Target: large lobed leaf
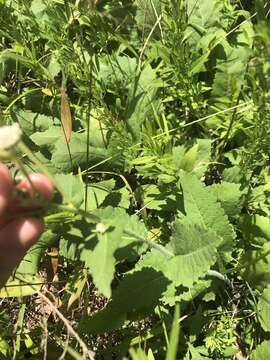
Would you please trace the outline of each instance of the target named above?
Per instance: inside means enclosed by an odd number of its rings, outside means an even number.
[[[210,229],[216,233],[217,237],[222,238],[221,249],[224,251],[231,251],[235,234],[231,225],[230,224],[226,215],[220,204],[219,204],[215,195],[207,190],[205,186],[193,175],[182,172],[180,181],[183,193],[185,214],[189,219],[189,223],[197,224],[207,229]],[[181,218],[184,218],[184,215],[180,215]]]
[[[135,216],[129,216],[124,209],[116,208],[108,207],[95,210],[94,214],[100,218],[101,222],[97,224],[90,224],[84,221],[75,222],[72,227],[63,237],[60,243],[60,247],[61,255],[70,259],[83,261],[89,269],[95,285],[101,293],[107,297],[111,297],[111,283],[114,277],[115,266],[117,262],[128,259],[132,260],[143,251],[145,251],[145,246],[143,242],[139,242],[133,238],[124,234],[124,229],[127,228],[143,238],[147,238],[147,232],[143,223]]]
[[[217,255],[217,246],[220,240],[213,231],[201,227],[196,225],[189,224],[178,219],[175,224],[172,238],[170,244],[175,256],[168,258],[168,256],[162,254],[157,250],[153,250],[147,254],[145,256],[137,265],[137,268],[150,267],[163,272],[166,277],[173,283],[175,287],[182,285],[190,288],[200,277],[204,276],[213,264],[215,263]]]

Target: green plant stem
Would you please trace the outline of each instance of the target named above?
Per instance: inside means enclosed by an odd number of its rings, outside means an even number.
[[[223,275],[217,271],[213,270],[208,270],[207,274],[206,275],[206,276],[211,277],[215,277],[225,282],[228,286],[232,288],[232,285],[230,281],[227,277],[226,275]]]
[[[19,150],[27,156],[34,164],[38,166],[41,171],[42,172],[47,176],[54,186],[62,195],[64,198],[64,196],[53,178],[47,169],[46,166],[43,165],[33,153],[23,142],[21,142],[17,145],[19,149]]]
[[[154,248],[159,251],[164,255],[171,258],[175,255],[163,246],[150,240],[145,238],[138,235],[132,231],[128,229],[125,229],[124,232],[125,234],[133,237],[137,240],[148,244],[150,248]]]
[[[9,111],[14,104],[24,97],[31,93],[38,92],[36,91],[41,91],[41,88],[34,88],[36,89],[31,89],[23,93],[14,99],[7,107],[4,111],[3,113],[6,114],[8,114]]]

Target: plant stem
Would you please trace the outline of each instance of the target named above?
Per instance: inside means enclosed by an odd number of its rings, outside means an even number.
[[[171,258],[175,255],[163,246],[146,238],[142,237],[138,235],[132,231],[128,229],[125,229],[124,232],[125,234],[133,237],[137,240],[141,242],[144,242],[148,244],[150,248],[154,248],[159,251],[164,255]]]

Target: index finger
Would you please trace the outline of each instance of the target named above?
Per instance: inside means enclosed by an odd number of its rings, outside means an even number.
[[[11,195],[12,187],[12,179],[7,167],[5,165],[1,164],[0,165],[0,215],[2,215],[4,211],[7,206]]]

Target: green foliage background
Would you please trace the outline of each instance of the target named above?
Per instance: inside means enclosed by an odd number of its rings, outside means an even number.
[[[0,359],[52,359],[63,358],[83,359],[88,357],[77,338],[73,338],[53,309],[47,310],[45,304],[40,302],[40,293],[49,297],[88,348],[96,352],[95,359],[181,359],[188,360],[249,358],[255,360],[269,359],[270,342],[270,218],[269,198],[270,186],[269,162],[270,144],[270,40],[269,5],[267,1],[215,0],[76,0],[0,0],[0,120],[2,125],[18,122],[23,131],[24,146],[18,153],[28,171],[44,172],[53,179],[57,191],[52,205],[47,208],[44,216],[46,230],[38,244],[31,249],[0,293]],[[62,133],[60,105],[63,84],[68,94],[73,128],[70,142],[66,144]]]

